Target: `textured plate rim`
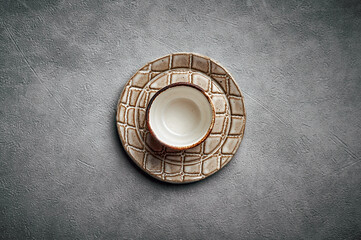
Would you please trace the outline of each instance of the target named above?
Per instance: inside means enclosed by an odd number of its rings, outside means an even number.
[[[173,52],[175,53],[170,53],[157,58],[153,60],[148,62],[138,69],[126,82],[119,97],[117,104],[116,119],[116,128],[124,150],[130,158],[142,171],[146,173],[153,178],[163,182],[174,184],[185,184],[199,181],[209,177],[218,172],[230,162],[238,150],[243,139],[245,132],[247,117],[244,100],[244,96],[236,81],[234,79],[233,75],[221,64],[217,61],[211,58],[201,54],[192,52]],[[137,161],[133,159],[133,156],[125,149],[124,144],[125,144],[118,127],[118,122],[117,117],[119,113],[119,106],[123,97],[125,93],[125,88],[128,84],[138,73],[140,71],[145,67],[157,61],[167,57],[173,56],[174,55],[186,55],[197,56],[213,62],[224,70],[225,73],[231,78],[240,94],[240,98],[242,99],[242,103],[244,123],[240,136],[240,140],[236,148],[234,153],[231,158],[226,164],[210,174],[202,178],[192,180],[188,181],[179,181],[162,179],[154,175],[150,172],[144,167],[139,165]],[[199,70],[190,67],[182,69],[187,69],[199,72],[205,74],[205,73]],[[166,70],[160,72],[160,73],[172,70],[178,68],[171,68]],[[212,77],[207,75],[212,81],[216,81]],[[228,101],[230,100],[226,97]],[[222,94],[226,95],[225,93]]]

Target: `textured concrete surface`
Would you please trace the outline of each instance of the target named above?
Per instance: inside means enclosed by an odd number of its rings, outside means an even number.
[[[51,1],[1,0],[0,10],[0,239],[91,239],[95,238],[114,239],[226,239],[361,239],[361,1],[266,1],[154,1]],[[179,186],[159,182],[142,173],[129,159],[123,150],[116,131],[115,118],[116,103],[125,83],[135,71],[148,61],[175,51],[191,51],[209,56],[222,63],[234,76],[243,91],[248,116],[245,137],[234,159],[220,172],[201,182]]]

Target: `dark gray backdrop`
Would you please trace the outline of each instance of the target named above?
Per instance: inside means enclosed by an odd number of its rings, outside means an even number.
[[[75,239],[111,238],[116,239],[224,239],[361,239],[361,229],[361,1],[271,1],[265,0],[223,1],[51,1],[1,0],[0,13],[0,237],[4,239],[42,238]],[[169,53],[179,51],[191,51],[209,56],[220,62],[232,73],[245,95],[247,118],[245,137],[234,159],[220,172],[201,182],[185,185],[172,185],[159,182],[142,173],[129,159],[122,148],[116,132],[115,121],[116,103],[126,81],[145,63]]]

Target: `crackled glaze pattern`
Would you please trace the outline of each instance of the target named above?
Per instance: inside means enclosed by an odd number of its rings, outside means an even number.
[[[178,183],[190,182],[200,180],[216,172],[229,162],[237,149],[242,139],[245,126],[245,114],[242,94],[231,76],[218,64],[206,57],[189,53],[179,53],[166,56],[149,63],[136,73],[127,83],[119,100],[117,114],[117,128],[125,150],[137,165],[152,176],[163,181]],[[153,95],[160,89],[174,82],[188,82],[196,84],[204,89],[212,99],[216,110],[215,124],[209,137],[201,144],[193,148],[183,151],[178,151],[165,147],[154,139],[146,127],[145,118],[146,106]]]

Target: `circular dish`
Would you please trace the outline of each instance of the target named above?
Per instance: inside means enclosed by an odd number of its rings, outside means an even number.
[[[158,91],[152,98],[148,104],[146,114],[147,128],[156,139],[164,145],[174,149],[183,150],[194,147],[206,139],[210,133],[213,127],[215,115],[214,107],[211,99],[203,89],[196,85],[190,83],[178,82],[167,86]]]
[[[147,64],[131,77],[125,86],[118,102],[116,118],[118,131],[123,147],[133,161],[144,171],[159,180],[172,183],[185,183],[197,181],[205,178],[218,171],[230,161],[240,144],[244,133],[246,118],[243,97],[238,86],[230,74],[221,66],[210,58],[195,53],[174,53],[155,60]],[[185,150],[176,150],[166,147],[153,138],[146,126],[146,108],[153,95],[162,88],[177,82],[186,82],[194,84],[202,88],[211,97],[215,110],[215,119],[213,128],[206,140],[196,147]]]

